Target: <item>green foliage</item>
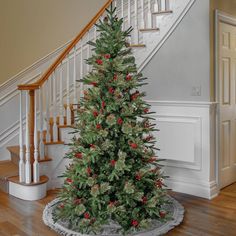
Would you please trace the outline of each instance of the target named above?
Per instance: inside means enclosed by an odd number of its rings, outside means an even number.
[[[83,233],[95,232],[99,233],[100,227],[112,219],[121,225],[123,234],[136,231],[140,228],[148,227],[149,222],[153,219],[165,220],[167,213],[162,210],[165,199],[166,192],[163,188],[163,177],[160,169],[159,160],[155,155],[155,140],[151,134],[155,130],[155,124],[152,124],[149,110],[150,106],[143,100],[145,94],[138,91],[144,80],[141,73],[138,73],[134,58],[126,40],[132,30],[121,31],[123,20],[116,17],[114,8],[107,11],[108,16],[96,26],[101,33],[96,42],[89,42],[93,47],[94,53],[86,62],[94,68],[82,81],[88,88],[84,93],[84,98],[81,102],[77,118],[75,131],[80,134],[80,139],[74,139],[67,157],[72,159],[72,163],[67,169],[63,176],[65,180],[60,196],[61,202],[54,215],[55,220],[62,219],[70,222],[70,227]]]

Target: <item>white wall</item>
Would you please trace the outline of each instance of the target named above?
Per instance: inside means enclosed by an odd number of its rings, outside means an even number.
[[[210,97],[210,45],[209,36],[210,32],[209,17],[209,0],[196,0],[179,25],[157,53],[155,54],[153,58],[144,69],[143,72],[144,76],[148,77],[149,85],[144,89],[147,91],[148,99],[163,100],[205,101],[209,101]],[[201,96],[192,96],[192,87],[201,87]]]

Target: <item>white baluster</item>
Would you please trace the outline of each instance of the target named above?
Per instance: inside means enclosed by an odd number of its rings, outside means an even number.
[[[143,29],[145,28],[145,13],[144,4],[144,0],[141,0],[141,15],[140,24],[140,28]]]
[[[90,49],[91,49],[89,44],[88,46],[87,44],[87,60],[90,56]],[[87,73],[89,73],[90,69],[90,65],[87,64]],[[90,30],[88,33],[88,40],[86,41],[90,41]]]
[[[121,18],[124,19],[124,0],[121,0]],[[124,30],[124,21],[122,25],[122,30]]]
[[[128,20],[127,27],[128,29],[131,25],[131,0],[128,0],[128,14],[127,12],[128,16],[127,14]],[[128,42],[131,43],[132,43],[132,32],[130,37],[128,37]]]
[[[59,88],[59,123],[60,125],[64,125],[64,111],[63,96],[63,78],[62,73],[63,71],[62,64],[60,65],[59,76],[59,83],[60,81]]]
[[[43,90],[42,86],[39,90],[39,128],[40,132],[39,149],[39,155],[41,159],[44,159],[45,155],[45,148],[43,140]]]
[[[83,50],[82,39],[81,41],[81,45],[80,60],[80,78],[82,81],[83,77]],[[80,83],[81,91],[80,96],[83,97],[84,96],[84,92],[83,89],[84,91],[84,86],[83,82]]]
[[[165,0],[160,0],[160,5],[159,12],[160,12],[165,10]]]
[[[94,42],[96,42],[97,36],[97,28],[98,27],[94,26]]]
[[[76,74],[76,45],[74,48],[73,66],[73,84],[74,100],[74,104],[77,104],[78,102],[77,93],[77,89]]]
[[[46,99],[46,142],[50,142],[51,141],[50,126],[50,90],[49,86],[50,84],[49,80],[51,79],[47,80],[46,85],[45,83],[46,95],[45,93],[46,97],[45,95]]]
[[[48,86],[49,94],[49,102],[51,108],[53,104],[52,89],[53,91],[52,78],[52,77],[48,80],[49,82],[49,88]]]
[[[137,44],[139,43],[139,36],[138,21],[138,5],[137,1],[139,0],[134,0],[134,43]]]
[[[53,141],[56,142],[58,141],[58,135],[57,118],[57,101],[56,96],[57,92],[56,81],[56,77],[55,70],[52,75],[53,85]]]
[[[151,30],[152,26],[152,17],[151,4],[151,0],[148,0],[148,5],[147,20],[147,28],[150,28]]]
[[[25,180],[25,169],[24,158],[23,135],[23,117],[22,119],[23,115],[22,106],[23,105],[22,100],[22,93],[24,92],[20,91],[20,122],[19,126],[20,124],[19,131],[19,144],[20,148],[19,159],[20,157],[19,164],[19,182],[24,182]]]
[[[31,176],[31,172],[30,155],[30,147],[29,130],[29,95],[30,94],[26,93],[26,122],[25,137],[26,151],[26,155],[25,172],[25,180],[26,184],[30,184],[31,182],[32,177]]]
[[[170,9],[170,1],[169,0],[165,0],[165,11],[169,11]]]
[[[113,1],[114,5],[114,8],[117,8],[117,1],[115,0]]]
[[[37,121],[37,92],[35,89],[35,103],[34,118],[34,155],[33,172],[33,179],[34,183],[38,183],[39,181],[39,170],[38,155],[39,157],[38,148],[38,131],[37,126],[38,128]]]
[[[131,26],[131,0],[128,0],[128,16],[127,14],[128,20],[128,27],[127,28]]]
[[[68,54],[67,61],[67,102],[66,113],[66,117],[67,125],[71,125],[71,117],[70,102],[70,73],[69,68],[70,70],[69,61],[69,56]]]
[[[159,1],[161,0],[155,0],[154,7],[154,11],[155,13],[159,11]]]

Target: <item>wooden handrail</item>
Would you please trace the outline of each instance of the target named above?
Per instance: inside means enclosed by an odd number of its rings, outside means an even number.
[[[112,0],[108,0],[105,4],[99,11],[92,19],[84,28],[75,38],[60,55],[44,74],[42,76],[37,82],[30,84],[26,84],[18,85],[18,89],[21,90],[34,90],[39,88],[49,77],[57,67],[63,60],[73,48],[82,38],[87,32],[97,21],[109,6],[111,4]]]

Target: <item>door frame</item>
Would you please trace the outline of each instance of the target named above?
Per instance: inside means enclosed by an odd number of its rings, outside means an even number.
[[[219,36],[219,23],[221,22],[232,25],[236,27],[236,17],[228,14],[224,12],[217,10],[215,10],[215,23],[214,28],[215,32],[214,39],[215,42],[214,47],[214,54],[215,52],[214,61],[214,68],[215,92],[215,98],[217,103],[216,120],[216,171],[216,180],[218,188],[218,191],[220,191],[220,185],[221,187],[220,178],[220,162],[221,158],[220,141],[221,130],[220,123],[220,107],[219,98],[220,90],[219,92],[220,87],[219,82],[219,42],[218,38]]]

